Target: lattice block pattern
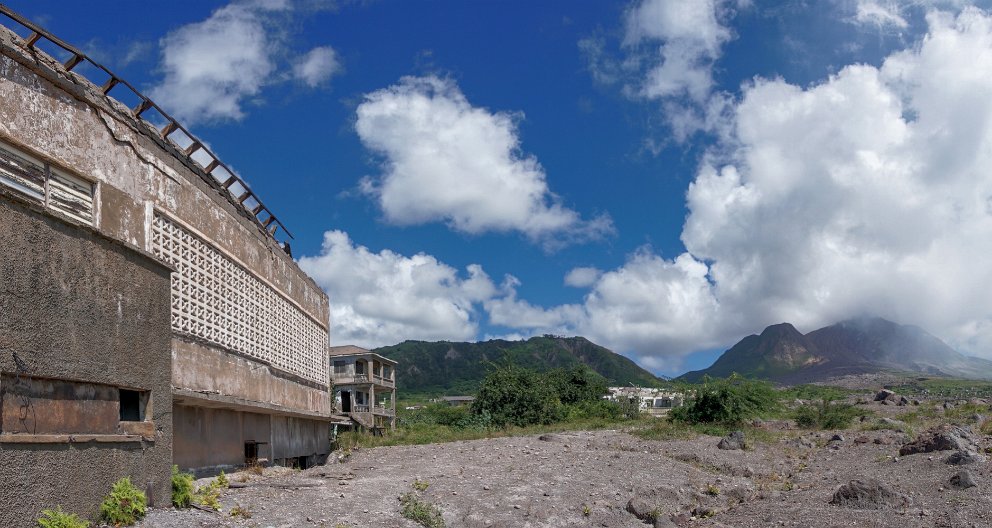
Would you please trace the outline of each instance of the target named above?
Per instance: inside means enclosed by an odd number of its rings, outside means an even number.
[[[326,358],[327,332],[279,293],[199,237],[159,213],[154,213],[152,234],[152,250],[155,256],[173,265],[177,270],[172,276],[172,327],[174,331],[195,336],[270,363],[276,367],[320,383],[327,383],[329,366]]]

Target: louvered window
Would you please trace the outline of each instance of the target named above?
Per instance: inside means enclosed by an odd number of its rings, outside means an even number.
[[[6,144],[0,143],[0,184],[5,186],[29,198],[44,204],[50,209],[77,221],[88,224],[94,224],[94,185],[87,181],[71,175],[38,160]]]

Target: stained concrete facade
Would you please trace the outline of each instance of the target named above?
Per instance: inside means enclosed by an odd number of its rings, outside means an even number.
[[[63,339],[80,348],[74,361],[41,372],[59,383],[26,385],[19,390],[30,394],[82,392],[93,396],[85,412],[110,424],[111,394],[122,384],[151,392],[151,404],[159,415],[154,446],[129,443],[114,448],[107,463],[74,447],[60,448],[20,440],[9,460],[0,471],[0,504],[7,506],[19,480],[4,479],[47,457],[69,463],[62,472],[124,476],[123,467],[148,468],[138,481],[167,482],[169,462],[201,474],[246,463],[247,444],[254,445],[260,459],[286,464],[313,463],[329,453],[328,424],[332,410],[328,369],[328,299],[314,281],[299,269],[289,253],[254,214],[264,206],[217,179],[194,151],[165,131],[158,130],[100,88],[29,45],[7,29],[0,26],[0,159],[6,151],[8,172],[0,171],[0,210],[9,215],[25,207],[37,220],[20,241],[0,236],[0,253],[4,260],[30,246],[32,260],[5,272],[50,279],[65,276],[60,286],[76,299],[54,324],[50,313],[34,312],[24,328],[65,325],[72,329]],[[94,249],[88,257],[68,258],[58,241],[41,237],[47,228],[69,240],[87,236],[159,274],[154,279],[117,268],[105,279],[141,278],[155,283],[154,318],[143,318],[128,304],[119,304],[111,314],[91,314],[85,299],[111,307],[104,298],[125,285],[108,285],[109,291],[75,290],[87,286],[73,274],[100,279],[107,258]],[[95,318],[119,313],[135,325],[127,330],[137,337],[144,325],[166,325],[166,348],[134,350],[147,336],[115,349],[95,339],[79,341],[81,329]],[[34,345],[27,331],[1,334],[0,383],[17,373],[11,352],[21,355],[50,353]],[[31,282],[16,291],[0,283],[0,306],[17,311],[34,301]],[[92,478],[78,478],[73,481],[101,494],[110,489]],[[106,362],[121,363],[121,370],[100,370]],[[132,370],[142,370],[147,377],[131,381]],[[30,489],[52,485],[35,478]],[[122,397],[130,410],[133,390]],[[64,386],[61,381],[93,385]],[[151,448],[161,455],[143,457]],[[80,506],[93,497],[74,499]],[[158,327],[146,331],[161,338]]]
[[[0,526],[32,526],[40,510],[60,504],[69,511],[92,517],[115,480],[128,475],[156,504],[169,505],[172,436],[170,365],[170,269],[151,256],[92,230],[54,218],[40,207],[19,200],[0,189],[0,446]],[[145,400],[136,421],[121,419],[121,388],[143,395]]]

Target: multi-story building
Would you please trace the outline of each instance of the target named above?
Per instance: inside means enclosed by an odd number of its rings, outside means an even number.
[[[170,464],[202,474],[237,465],[256,457],[283,464],[309,465],[329,453],[328,425],[333,410],[329,387],[327,295],[292,261],[285,228],[241,178],[162,108],[86,55],[0,5],[0,22],[17,32],[0,27],[0,505],[0,525],[29,526],[42,508],[62,504],[68,510],[91,516],[114,480],[129,475],[161,507],[170,504]]]
[[[384,428],[395,429],[396,403],[396,384],[395,375],[397,362],[361,347],[347,345],[330,348],[331,375],[335,401],[337,409],[367,429]]]

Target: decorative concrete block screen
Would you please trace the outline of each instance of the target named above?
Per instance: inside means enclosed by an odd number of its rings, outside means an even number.
[[[328,363],[326,359],[327,332],[293,303],[205,241],[168,218],[155,212],[152,229],[152,250],[154,255],[173,265],[177,270],[172,276],[172,327],[174,331],[200,338],[269,363],[280,369],[323,384],[328,382]]]

